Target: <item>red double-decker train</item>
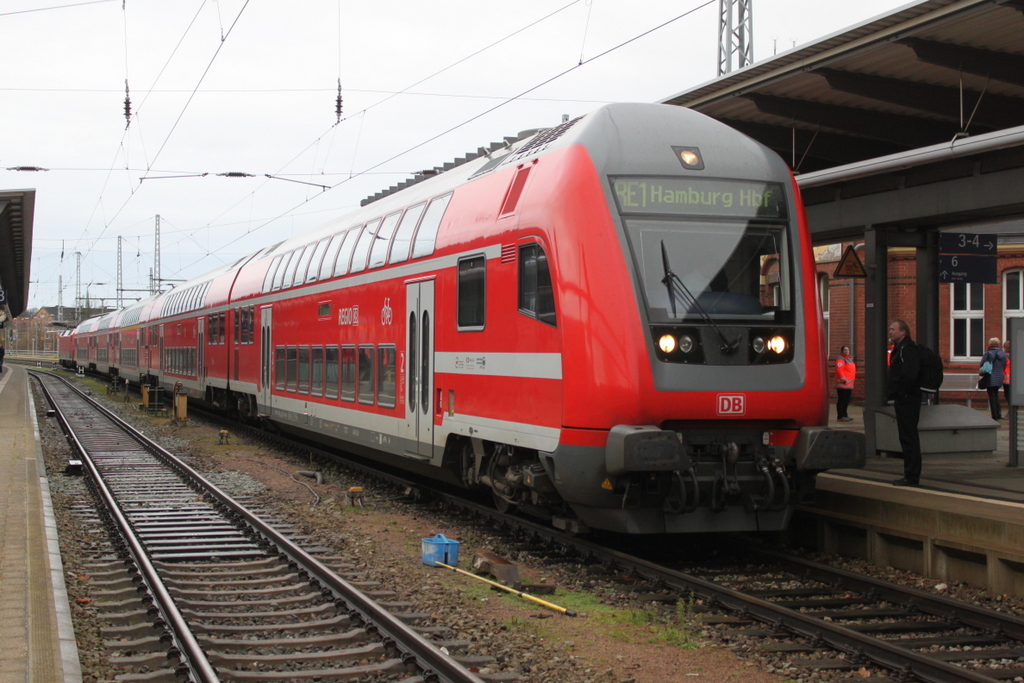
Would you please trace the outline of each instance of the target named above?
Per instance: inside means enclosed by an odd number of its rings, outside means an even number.
[[[776,153],[698,112],[663,105],[615,104],[549,129],[533,131],[370,198],[359,210],[129,307],[83,322],[62,345],[62,361],[137,382],[174,388],[225,411],[356,454],[469,487],[489,488],[499,508],[515,507],[579,532],[590,528],[640,534],[783,529],[797,500],[811,491],[817,471],[864,464],[862,434],[827,429],[827,378],[823,330],[810,239],[793,175]]]

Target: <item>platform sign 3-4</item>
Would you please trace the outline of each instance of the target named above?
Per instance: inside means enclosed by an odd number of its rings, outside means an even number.
[[[939,281],[951,283],[970,283],[993,284],[997,283],[997,239],[995,234],[945,232],[939,234]]]

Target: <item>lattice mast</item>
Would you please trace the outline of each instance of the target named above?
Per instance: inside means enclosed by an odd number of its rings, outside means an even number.
[[[752,0],[719,0],[718,77],[728,73],[736,69],[742,69],[752,63]]]
[[[158,213],[155,218],[155,249],[153,275],[151,283],[152,293],[155,294],[159,292],[161,287],[161,281],[160,264],[161,260],[160,249],[160,216]]]

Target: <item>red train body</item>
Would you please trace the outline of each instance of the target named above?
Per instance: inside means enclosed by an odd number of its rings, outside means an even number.
[[[549,517],[560,527],[642,533],[784,529],[797,495],[807,495],[819,470],[863,465],[862,435],[827,429],[827,373],[810,240],[793,177],[778,156],[738,133],[689,110],[657,105],[611,105],[562,126],[525,135],[513,143],[374,200],[352,214],[118,312],[84,322],[61,352],[64,363],[180,390],[250,421],[260,420],[336,447],[470,487],[489,487],[498,505]]]

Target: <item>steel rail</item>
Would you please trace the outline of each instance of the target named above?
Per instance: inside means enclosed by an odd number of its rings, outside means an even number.
[[[358,613],[406,656],[414,659],[421,670],[445,683],[484,683],[481,679],[432,644],[390,612],[379,605],[279,532],[203,477],[198,472],[101,405],[83,396],[98,410],[134,438],[142,442],[156,455],[200,487],[237,516],[301,568],[317,578],[333,595],[335,599],[343,602]],[[59,376],[43,373],[58,379],[77,391],[75,387]]]
[[[37,377],[45,396],[52,407],[68,438],[85,463],[97,491],[104,503],[108,513],[122,536],[160,615],[172,638],[176,650],[184,655],[184,665],[189,669],[192,679],[198,683],[218,683],[220,679],[165,586],[117,501],[107,486],[86,448],[80,440],[61,407],[51,393],[45,382]],[[72,389],[82,395],[75,387],[68,385]],[[42,373],[30,372],[34,376]],[[145,447],[145,441],[139,445]],[[55,377],[63,382],[63,378]]]
[[[999,613],[974,605],[906,586],[895,586],[889,582],[862,574],[823,565],[805,559],[792,557],[780,552],[769,549],[757,549],[758,553],[790,565],[819,580],[828,580],[838,577],[844,586],[894,603],[912,606],[914,610],[934,616],[957,621],[971,627],[1001,633],[1009,638],[1024,641],[1024,619],[1013,615]]]

